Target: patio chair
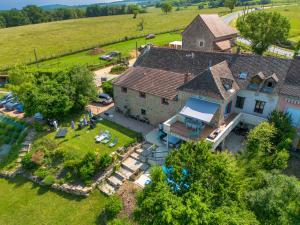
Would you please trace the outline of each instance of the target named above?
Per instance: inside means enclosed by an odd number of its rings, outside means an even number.
[[[104,133],[98,136],[96,136],[96,142],[99,143],[103,141],[105,139],[110,135],[109,131],[105,131]]]
[[[110,142],[111,137],[110,133],[106,138],[101,141],[101,143],[106,144]]]
[[[114,147],[118,142],[118,138],[115,138],[109,145],[110,148]]]

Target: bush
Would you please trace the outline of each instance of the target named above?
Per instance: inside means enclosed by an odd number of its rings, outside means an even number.
[[[34,175],[39,177],[43,179],[47,176],[49,175],[49,171],[45,168],[39,168],[39,169],[35,171]]]
[[[110,73],[115,74],[120,74],[124,72],[128,67],[125,65],[117,65],[113,67],[112,66]]]
[[[34,162],[31,160],[32,155],[33,154],[29,152],[29,153],[26,154],[23,158],[21,162],[21,163],[24,169],[25,168],[27,170],[32,170],[38,167],[38,165]]]
[[[92,179],[96,172],[97,168],[97,157],[95,153],[93,152],[88,152],[84,157],[82,161],[80,162],[78,170],[79,175],[82,180],[86,183],[90,181]]]
[[[113,97],[113,89],[112,80],[108,81],[102,83],[102,88],[103,92]]]
[[[117,196],[115,195],[110,197],[105,206],[105,214],[109,220],[113,219],[123,208],[123,205],[121,199]]]
[[[50,186],[56,182],[56,178],[54,176],[50,175],[49,175],[45,177],[43,181],[46,185]]]
[[[112,157],[110,156],[106,153],[105,154],[101,156],[99,162],[99,166],[101,169],[105,169],[106,168],[110,165],[111,165],[112,161]]]

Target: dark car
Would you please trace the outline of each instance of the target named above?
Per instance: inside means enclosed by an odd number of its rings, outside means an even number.
[[[148,34],[146,37],[146,39],[151,39],[155,38],[155,34]]]
[[[111,51],[113,52],[109,52],[108,54],[100,56],[100,59],[108,61],[112,60],[113,58],[119,56],[120,54],[120,52],[116,51]]]
[[[102,93],[100,95],[99,93],[98,99],[97,103],[98,102],[104,105],[108,105],[112,103],[113,101],[113,100],[108,94]]]

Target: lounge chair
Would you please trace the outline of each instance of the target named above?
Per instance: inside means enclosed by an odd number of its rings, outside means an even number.
[[[109,143],[111,139],[111,135],[109,134],[105,139],[100,142],[104,144],[105,144]]]
[[[115,138],[109,145],[110,148],[114,147],[118,142],[118,138]]]
[[[95,137],[97,143],[100,143],[101,142],[109,136],[110,136],[110,135],[109,131],[105,131],[104,133]]]

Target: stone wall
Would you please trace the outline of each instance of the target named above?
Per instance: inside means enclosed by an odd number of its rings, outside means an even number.
[[[162,100],[161,97],[152,95],[147,93],[145,98],[141,98],[139,92],[131,89],[127,89],[127,93],[122,92],[120,86],[114,85],[114,96],[115,106],[120,108],[125,113],[125,106],[130,110],[130,114],[135,116],[137,115],[141,118],[145,117],[149,120],[152,125],[156,125],[165,121],[178,112],[181,108],[185,101],[183,103],[181,99],[177,101],[173,100],[169,100],[169,105],[162,104]],[[146,110],[146,115],[141,115],[141,109]]]
[[[187,50],[192,50],[209,51],[213,51],[214,47],[214,37],[203,21],[196,18],[187,28],[183,33],[182,36],[182,49]],[[200,44],[200,40],[204,42],[204,44],[201,48]]]

